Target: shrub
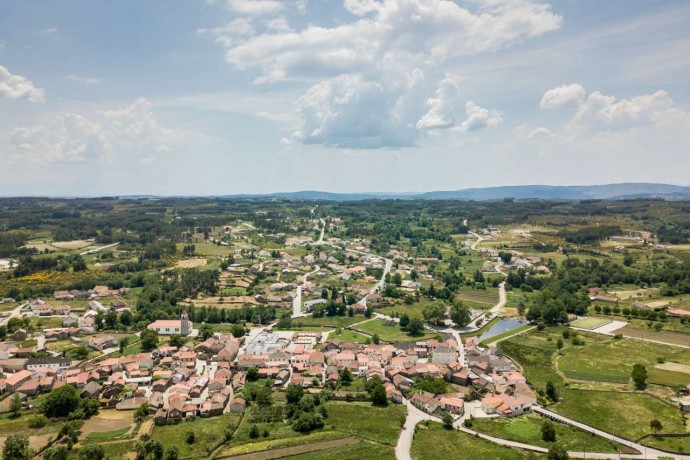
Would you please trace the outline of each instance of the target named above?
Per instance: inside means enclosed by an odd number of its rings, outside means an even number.
[[[28,426],[31,428],[42,428],[47,425],[48,421],[49,421],[48,418],[43,415],[35,415],[37,416],[33,416],[28,419]]]

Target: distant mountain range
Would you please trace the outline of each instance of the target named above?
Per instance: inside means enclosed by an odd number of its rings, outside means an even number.
[[[557,186],[541,185],[507,186],[480,188],[470,188],[452,191],[436,191],[421,193],[337,193],[317,191],[305,191],[256,195],[230,195],[225,198],[263,198],[274,197],[301,200],[352,201],[372,199],[430,199],[483,200],[494,200],[507,198],[528,199],[573,200],[598,199],[614,199],[657,198],[680,201],[690,201],[690,186],[680,186],[664,184],[638,183],[615,184],[582,186]]]

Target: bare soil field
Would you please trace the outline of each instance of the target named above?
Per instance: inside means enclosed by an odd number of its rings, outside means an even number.
[[[132,412],[111,413],[115,411],[102,411],[99,414],[85,421],[84,425],[81,430],[84,439],[89,433],[98,432],[105,432],[119,430],[133,425]]]
[[[687,346],[690,346],[690,334],[668,331],[662,331],[658,332],[650,330],[637,329],[627,326],[615,331],[615,333],[620,333],[626,336],[651,340],[672,344]]]
[[[690,374],[690,366],[683,364],[671,362],[667,362],[655,365],[655,368],[669,371]]]
[[[336,440],[319,442],[291,447],[278,448],[246,454],[218,457],[221,459],[244,460],[269,460],[313,452],[347,446],[360,442],[357,438],[351,437]]]
[[[52,242],[51,245],[59,249],[68,250],[77,250],[85,248],[93,245],[94,243],[89,241],[83,240],[72,240],[74,241],[56,242]]]
[[[615,291],[608,291],[612,294],[623,300],[634,298],[638,298],[642,299],[651,296],[656,296],[659,292],[659,288],[650,288],[648,289],[627,290]]]
[[[182,260],[178,261],[176,265],[177,267],[187,269],[196,268],[207,265],[208,261],[204,258],[196,258],[194,259],[190,259]]]

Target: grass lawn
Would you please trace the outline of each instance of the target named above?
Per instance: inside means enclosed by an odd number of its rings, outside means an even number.
[[[377,334],[380,338],[382,340],[389,342],[407,342],[411,341],[424,340],[432,337],[436,334],[425,329],[423,336],[413,337],[406,332],[401,330],[399,325],[386,326],[384,325],[386,321],[379,319],[374,319],[356,326],[356,329],[361,330],[372,335]]]
[[[183,422],[176,425],[164,426],[154,426],[151,438],[160,442],[165,450],[169,446],[174,445],[178,447],[180,460],[185,458],[192,459],[203,458],[207,457],[209,452],[217,443],[223,439],[225,428],[231,424],[238,425],[240,416],[236,414],[230,414],[222,416]],[[189,431],[194,432],[196,438],[193,444],[186,443],[186,435]]]
[[[586,339],[586,345],[581,347],[571,347],[564,349],[563,354],[558,360],[559,369],[568,377],[576,379],[620,383],[625,383],[629,381],[633,365],[637,363],[645,365],[649,373],[648,382],[674,386],[690,384],[690,374],[654,368],[658,358],[673,363],[690,364],[690,351],[670,346],[628,339],[615,340],[610,338],[604,339],[597,337],[580,335]]]
[[[654,448],[658,448],[669,451],[684,453],[690,452],[690,437],[651,437],[643,439],[643,444]]]
[[[531,414],[518,417],[508,418],[503,417],[486,419],[474,419],[473,429],[496,437],[538,446],[550,447],[553,443],[543,441],[541,435],[542,425],[545,419],[535,414]],[[564,445],[569,451],[582,451],[585,447],[588,452],[606,453],[617,452],[615,444],[600,437],[594,436],[580,429],[563,424],[555,423],[557,442]]]
[[[359,443],[334,449],[329,449],[295,456],[283,457],[284,460],[360,460],[364,459],[369,460],[396,460],[395,452],[393,448],[365,441]]]
[[[0,433],[4,436],[14,434],[25,434],[29,436],[41,435],[53,433],[59,431],[62,427],[62,423],[58,422],[54,423],[49,423],[45,426],[41,428],[29,428],[28,424],[29,418],[35,415],[34,413],[30,413],[22,412],[20,417],[12,419],[11,414],[2,414],[0,417]]]
[[[335,430],[372,441],[392,446],[396,445],[400,434],[401,424],[406,414],[405,406],[391,404],[385,408],[375,407],[368,403],[350,403],[332,402],[327,405],[328,413],[327,425],[332,425]]]
[[[489,338],[481,342],[482,347],[487,345],[485,344],[490,344],[498,342],[506,339],[535,327],[531,324],[526,324],[520,327],[505,332]]]
[[[318,318],[308,317],[304,317],[293,319],[292,326],[296,327],[323,326],[339,327],[343,328],[367,319],[361,315],[356,315],[352,317],[346,316],[340,316],[328,317],[326,316]]]
[[[522,451],[498,445],[456,430],[447,430],[439,423],[431,423],[428,428],[422,424],[418,425],[418,431],[414,438],[411,451],[412,460],[431,460],[465,458],[476,460],[518,460],[526,458],[526,454]]]
[[[522,366],[526,379],[537,389],[543,389],[549,379],[558,386],[562,385],[562,378],[553,367],[551,359],[556,350],[557,337],[561,336],[563,328],[549,328],[540,332],[536,330],[510,338],[498,343],[498,348]]]
[[[339,339],[345,342],[352,342],[363,343],[371,339],[368,337],[353,331],[345,329],[341,329],[338,331],[334,331],[329,334],[328,340]]]
[[[222,295],[227,297],[228,296],[242,296],[246,295],[246,291],[245,289],[241,287],[235,286],[236,287],[231,287],[223,289],[222,291]]]
[[[602,318],[590,317],[586,317],[577,320],[571,323],[571,326],[590,330],[594,329],[603,325],[611,322],[611,320],[606,319]]]
[[[218,246],[214,244],[210,243],[198,242],[194,243],[195,249],[195,255],[208,256],[226,256],[231,253],[232,249],[226,246]],[[177,243],[177,249],[179,253],[182,253],[184,247],[188,243]]]
[[[564,401],[552,407],[555,412],[611,433],[620,435],[633,440],[650,433],[649,422],[655,418],[659,420],[667,433],[685,433],[685,422],[682,414],[677,408],[661,401],[649,395],[640,393],[628,393],[605,391],[593,391],[568,389],[563,392]]]
[[[87,437],[88,440],[105,440],[115,438],[123,435],[130,431],[131,427],[127,427],[120,429],[111,431],[101,432],[93,432],[88,434]]]
[[[235,444],[222,449],[220,456],[225,456],[247,454],[273,449],[298,446],[347,437],[347,434],[327,430],[325,431],[319,431],[304,435],[293,432],[293,436],[274,439],[265,440],[265,438],[260,438],[256,440],[248,441],[243,444]]]
[[[106,459],[122,459],[127,458],[127,454],[134,451],[135,441],[125,440],[126,441],[110,442],[101,442],[95,441],[82,443],[85,445],[97,443],[103,447]],[[70,451],[68,458],[71,460],[79,458],[79,449],[75,448]]]

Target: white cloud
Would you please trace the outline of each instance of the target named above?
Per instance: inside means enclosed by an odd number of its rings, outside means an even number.
[[[60,31],[59,30],[57,27],[52,27],[50,28],[46,28],[42,30],[42,34],[43,33],[47,35],[51,35],[56,33]]]
[[[451,97],[444,66],[463,57],[496,51],[559,28],[562,19],[547,6],[527,0],[482,0],[473,2],[466,8],[450,0],[345,0],[344,5],[355,17],[352,21],[331,27],[312,25],[297,31],[253,24],[252,32],[241,34],[232,26],[211,31],[226,48],[226,61],[238,68],[256,72],[255,84],[262,85],[279,82],[300,82],[311,86],[298,102],[298,113],[304,125],[295,135],[302,142],[358,148],[367,148],[411,146],[422,133],[432,129],[457,127],[454,108],[462,88],[455,88]],[[501,115],[475,106],[462,125],[462,132],[498,124]]]
[[[45,93],[44,90],[34,86],[33,82],[21,76],[11,74],[8,69],[0,65],[0,98],[5,97],[11,99],[25,99],[31,102],[43,102]]]
[[[127,161],[139,159],[149,164],[156,156],[169,150],[168,143],[177,139],[176,134],[156,121],[153,117],[151,102],[141,97],[127,108],[100,112],[88,117],[74,113],[66,113],[44,124],[15,128],[12,133],[12,141],[15,147],[10,160],[14,163],[26,162],[35,163],[78,162],[95,161],[110,162],[128,155],[133,155]]]
[[[457,98],[457,85],[453,80],[448,78],[443,81],[433,97],[427,99],[426,104],[430,109],[416,124],[417,129],[438,129],[449,128],[455,125],[455,108],[454,103]]]
[[[560,86],[547,91],[544,95],[540,103],[540,107],[543,109],[548,109],[557,108],[565,106],[573,106],[581,103],[585,95],[585,89],[580,85],[575,83],[573,84]]]
[[[276,0],[228,0],[227,3],[228,8],[235,12],[250,15],[264,15],[277,13],[283,9],[283,2]]]
[[[71,81],[79,83],[81,83],[89,85],[100,83],[100,79],[96,78],[81,76],[73,75],[69,75],[68,77]]]
[[[653,155],[664,155],[671,158],[681,158],[685,156],[686,145],[690,142],[690,112],[675,103],[666,91],[660,90],[653,93],[633,96],[628,99],[621,99],[595,91],[587,96],[583,94],[571,118],[554,132],[544,127],[535,128],[524,125],[515,130],[515,141],[520,145],[525,145],[542,151],[574,155],[628,156],[640,161]]]
[[[501,113],[494,110],[488,110],[477,105],[470,101],[466,105],[467,118],[460,126],[461,131],[474,131],[489,128],[493,128],[499,125],[502,121],[502,117]]]

